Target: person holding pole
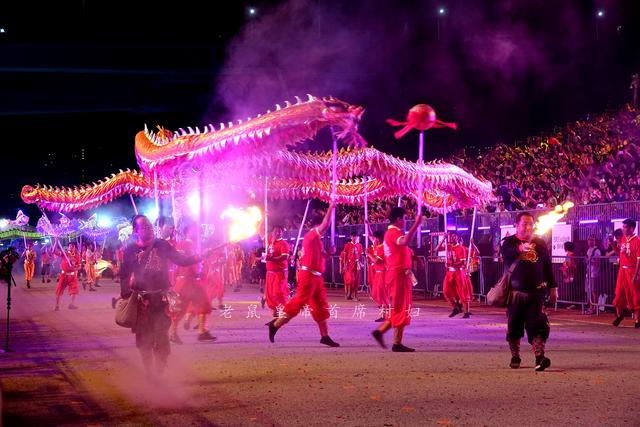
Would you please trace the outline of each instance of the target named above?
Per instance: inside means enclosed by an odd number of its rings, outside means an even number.
[[[377,330],[373,331],[372,335],[382,348],[387,348],[382,337],[389,329],[394,328],[393,352],[414,352],[415,349],[404,346],[402,342],[404,330],[410,323],[412,303],[412,283],[411,279],[412,257],[411,252],[408,246],[414,237],[422,221],[422,217],[419,211],[416,215],[415,222],[407,233],[403,233],[406,212],[404,208],[396,207],[390,211],[389,218],[390,224],[384,236],[384,251],[386,268],[385,277],[385,284],[389,291],[391,305],[386,313],[385,320]]]
[[[68,307],[71,310],[79,308],[74,304],[79,291],[78,278],[77,274],[81,266],[80,254],[78,253],[76,243],[72,241],[69,244],[66,252],[62,252],[62,247],[59,241],[57,241],[59,249],[56,248],[55,255],[61,258],[61,270],[56,291],[56,300],[55,311],[59,311],[59,307],[60,299],[64,292],[64,290],[68,288],[68,292],[71,297],[71,302]]]
[[[300,270],[298,276],[298,283],[295,296],[285,305],[282,316],[267,323],[269,330],[269,339],[273,344],[276,333],[302,310],[305,305],[309,305],[312,317],[318,325],[321,338],[319,343],[332,347],[339,347],[339,344],[333,341],[328,334],[327,320],[330,316],[324,283],[323,274],[326,263],[326,259],[330,256],[325,252],[322,242],[321,237],[329,227],[332,213],[336,205],[332,202],[329,207],[321,222],[317,219],[312,220],[312,224],[318,225],[307,232],[302,243],[302,256],[300,262]]]

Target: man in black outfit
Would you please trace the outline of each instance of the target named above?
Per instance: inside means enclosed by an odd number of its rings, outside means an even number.
[[[533,346],[536,362],[535,371],[544,371],[551,363],[549,358],[544,356],[545,343],[549,336],[550,329],[547,317],[543,310],[546,290],[549,289],[549,298],[551,303],[555,304],[557,297],[557,287],[552,272],[551,258],[545,243],[540,237],[534,237],[534,218],[529,212],[520,212],[516,218],[516,234],[505,238],[501,247],[501,251],[505,264],[505,268],[509,268],[514,262],[518,262],[511,276],[511,283],[512,291],[507,305],[508,328],[506,338],[509,344],[512,356],[510,364],[511,368],[515,369],[520,367],[520,341],[526,330],[529,343]]]
[[[134,289],[140,293],[137,324],[133,329],[136,335],[136,345],[140,352],[145,370],[151,374],[152,356],[155,356],[155,365],[157,373],[162,374],[166,367],[170,348],[168,333],[171,321],[167,313],[167,305],[166,292],[170,289],[169,274],[169,261],[183,267],[202,261],[199,255],[187,256],[179,252],[167,241],[155,237],[153,225],[145,215],[137,215],[132,219],[133,231],[133,241],[126,246],[120,271],[121,297],[127,299]]]

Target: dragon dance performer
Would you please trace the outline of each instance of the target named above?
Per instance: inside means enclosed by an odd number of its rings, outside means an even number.
[[[330,256],[325,252],[322,242],[321,237],[328,227],[335,204],[331,203],[324,217],[320,222],[319,218],[312,219],[311,224],[316,226],[306,233],[302,245],[303,249],[302,253],[300,270],[298,276],[298,284],[295,295],[284,307],[284,315],[267,323],[269,330],[269,340],[273,343],[277,331],[295,317],[306,304],[310,305],[311,315],[318,325],[321,337],[320,343],[332,347],[339,347],[339,344],[333,341],[328,334],[327,320],[330,316],[324,283],[323,274],[326,263],[326,259]]]
[[[368,253],[368,257],[371,267],[370,271],[371,296],[379,308],[383,309],[390,306],[389,296],[389,292],[385,284],[385,280],[386,268],[384,256],[384,232],[381,230],[377,230],[372,236],[373,243],[371,247],[372,251]],[[375,322],[380,322],[384,321],[384,315],[375,320]]]
[[[168,312],[168,305],[166,293],[170,288],[169,275],[169,263],[172,262],[180,266],[187,266],[199,263],[202,257],[196,255],[186,255],[179,252],[166,241],[155,237],[153,225],[145,215],[135,215],[132,221],[134,240],[126,246],[120,272],[121,298],[129,298],[133,289],[139,292],[138,319],[133,331],[136,335],[136,345],[140,352],[144,367],[149,375],[154,357],[157,373],[163,374],[170,352],[170,343],[168,333],[171,322]]]
[[[194,264],[187,266],[178,266],[176,273],[176,281],[174,289],[180,296],[180,303],[182,310],[172,315],[172,320],[169,337],[170,341],[179,344],[183,344],[177,333],[177,325],[181,318],[189,311],[197,316],[198,320],[198,341],[211,341],[216,339],[206,328],[207,317],[211,312],[211,305],[203,286],[203,278],[207,276],[203,274],[198,269],[198,264]],[[197,238],[197,225],[193,223],[185,225],[185,240],[178,242],[176,247],[177,251],[188,257],[194,256],[195,250],[195,244],[194,242]]]
[[[266,267],[267,271],[266,275],[265,296],[266,305],[273,311],[273,317],[277,317],[277,306],[283,306],[287,303],[289,293],[287,277],[288,273],[288,262],[290,247],[288,243],[282,238],[283,228],[276,224],[272,229],[272,233],[269,239],[268,248],[266,258]]]
[[[68,292],[71,297],[71,302],[68,307],[71,310],[79,308],[74,304],[79,290],[78,277],[77,275],[81,265],[81,258],[75,242],[70,242],[65,253],[58,249],[55,250],[54,254],[60,258],[61,268],[58,284],[56,291],[56,302],[55,311],[59,310],[60,299],[64,292],[64,290],[68,288]]]
[[[41,251],[41,273],[42,283],[46,283],[44,282],[50,283],[51,279],[50,280],[51,270],[51,262],[52,254],[50,249],[46,246],[44,246]]]
[[[206,292],[208,301],[212,302],[214,299],[217,300],[219,309],[224,309],[223,301],[225,288],[224,283],[224,269],[226,261],[226,257],[223,248],[219,248],[212,251],[207,258],[207,281]]]
[[[468,253],[468,249],[459,242],[459,237],[456,232],[448,232],[448,240],[446,262],[447,271],[443,283],[443,293],[445,298],[452,308],[449,317],[453,317],[464,311],[463,318],[470,318],[470,304],[472,292],[472,286],[466,270],[466,262]],[[444,239],[438,246],[436,252],[440,250],[444,243]]]
[[[97,279],[96,268],[97,257],[95,245],[92,249],[90,246],[88,246],[84,255],[84,265],[86,276],[85,282],[89,284],[89,291],[97,291],[94,287],[96,283]],[[86,290],[86,286],[84,283],[83,286]]]
[[[635,233],[636,221],[632,219],[625,219],[622,228],[623,232],[622,243],[620,246],[620,267],[616,283],[615,296],[613,303],[616,308],[616,318],[613,323],[617,328],[624,318],[623,310],[628,309],[635,314],[635,328],[640,328],[640,282],[639,278],[640,272],[640,241]]]
[[[403,233],[406,212],[404,208],[395,207],[390,210],[389,218],[390,224],[384,236],[384,252],[386,268],[385,277],[385,284],[389,290],[391,305],[386,315],[384,323],[376,330],[372,332],[372,335],[382,348],[386,348],[382,335],[392,328],[395,328],[392,352],[412,352],[416,350],[402,345],[403,331],[410,323],[412,304],[412,253],[408,246],[411,241],[415,236],[418,228],[422,221],[422,216],[418,213],[412,226],[406,234]]]
[[[340,255],[340,271],[343,275],[345,284],[345,297],[348,301],[354,299],[358,301],[357,293],[360,286],[360,272],[361,268],[360,259],[363,253],[363,248],[359,241],[359,235],[355,232],[351,232],[351,240],[346,243]]]
[[[22,255],[24,258],[24,267],[25,279],[27,288],[30,288],[30,284],[33,278],[35,270],[35,263],[36,255],[33,249],[33,245],[30,241],[26,246],[24,253]]]

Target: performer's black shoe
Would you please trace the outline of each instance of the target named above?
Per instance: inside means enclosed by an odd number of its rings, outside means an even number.
[[[198,337],[198,341],[213,341],[217,340],[217,337],[210,335],[212,334],[208,331],[206,331],[204,332],[199,334]]]
[[[263,297],[262,296],[260,301],[262,309],[266,308],[265,307],[266,301],[267,300]]]
[[[634,326],[636,329],[640,329],[640,321],[636,321]]]
[[[616,318],[612,323],[613,326],[618,327],[623,320],[624,318],[625,317],[621,315],[621,316],[616,317]]]
[[[334,341],[328,336],[324,336],[322,337],[321,338],[320,343],[326,345],[330,347],[339,347],[340,345]]]
[[[172,334],[174,335],[170,335],[169,340],[171,342],[182,346],[183,342],[177,334]]]
[[[113,297],[112,296],[111,303],[113,309],[115,309],[116,308],[117,298]]]
[[[45,283],[45,278],[42,278],[42,283]]]
[[[512,356],[509,366],[510,368],[514,369],[518,369],[520,366],[521,362],[521,358],[517,356]]]
[[[218,309],[223,310],[225,309],[225,306],[223,304],[219,304],[218,307]]]
[[[543,371],[547,368],[551,366],[551,362],[550,359],[544,356],[537,356],[536,358],[536,362],[535,371]]]
[[[384,321],[384,317],[380,317],[373,322],[382,322]]]
[[[47,279],[47,283],[50,283],[51,281],[51,279]]]
[[[402,344],[393,344],[392,348],[392,352],[415,352],[415,349],[407,347]]]
[[[97,283],[95,283],[94,286],[96,287],[100,287],[102,286]]]
[[[195,324],[193,328],[191,329],[196,330],[198,329],[198,325],[196,323],[196,326]]]
[[[91,291],[95,292],[97,290],[95,288],[91,287],[90,286],[89,291]]]
[[[383,349],[386,349],[387,347],[385,343],[384,344],[383,334],[382,332],[378,330],[374,330],[372,333],[373,338],[374,338]]]
[[[269,339],[271,343],[274,343],[274,339],[277,332],[279,328],[275,326],[275,323],[277,319],[273,319],[273,320],[267,323],[266,325],[268,326],[269,330]]]
[[[54,311],[59,311],[60,309],[58,305],[56,305],[54,309]]]
[[[30,283],[30,281],[27,281],[26,284],[27,288],[31,288]]]
[[[451,318],[459,314],[462,311],[458,308],[457,304],[453,309],[452,311],[448,317]]]
[[[86,290],[86,282],[83,282],[82,284],[83,290]]]
[[[73,304],[69,304],[68,309],[73,310],[74,310],[79,308]]]
[[[470,317],[470,313],[463,313],[465,314],[461,317],[465,319],[471,318]]]

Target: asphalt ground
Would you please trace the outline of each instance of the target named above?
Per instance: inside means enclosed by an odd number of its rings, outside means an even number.
[[[416,353],[395,353],[380,348],[371,337],[379,311],[369,298],[347,302],[338,290],[329,290],[329,302],[335,309],[330,320],[330,336],[342,346],[334,349],[319,344],[319,332],[311,317],[299,316],[277,333],[275,345],[269,342],[265,325],[271,314],[258,306],[254,317],[249,307],[258,303],[257,289],[247,287],[239,293],[227,292],[225,303],[233,310],[215,310],[209,324],[217,342],[197,342],[197,331],[179,329],[184,345],[173,345],[168,370],[162,378],[146,376],[130,330],[115,325],[111,299],[118,293],[119,285],[104,279],[96,292],[81,291],[77,303],[79,310],[68,310],[69,297],[65,296],[60,311],[54,312],[54,283],[34,282],[30,290],[20,281],[15,289],[11,315],[10,347],[14,352],[0,355],[0,380],[4,426],[72,425],[77,426],[192,426],[209,425],[232,426],[540,426],[640,426],[640,332],[628,318],[619,329],[610,325],[613,315],[585,316],[570,310],[550,311],[552,333],[546,349],[553,365],[544,372],[535,372],[533,352],[523,344],[523,366],[516,370],[508,368],[510,356],[505,339],[505,313],[474,302],[471,319],[447,318],[450,311],[442,301],[415,298],[414,319],[405,334],[404,344],[416,348]],[[1,311],[0,324],[3,328],[7,312]]]

